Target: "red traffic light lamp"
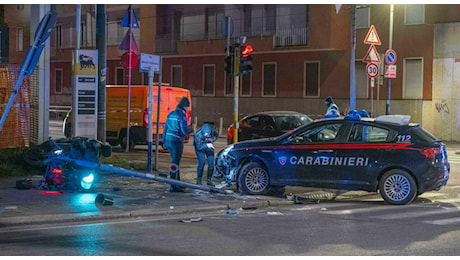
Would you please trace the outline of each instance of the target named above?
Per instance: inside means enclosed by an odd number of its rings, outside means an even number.
[[[244,46],[240,46],[240,49],[241,57],[245,57],[249,56],[252,52],[253,51],[253,47],[250,45],[242,45]]]

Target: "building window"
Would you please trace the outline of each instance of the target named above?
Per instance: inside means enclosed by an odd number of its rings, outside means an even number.
[[[241,96],[251,96],[251,79],[252,74],[251,72],[247,74],[245,74],[242,76],[240,81],[241,85]]]
[[[16,51],[23,51],[24,43],[24,29],[22,28],[17,28],[16,41]]]
[[[204,24],[206,23],[206,18],[204,14],[190,13],[189,15],[188,13],[183,15],[181,19],[181,40],[189,41],[192,40],[203,40],[206,32],[205,33],[205,28]]]
[[[178,65],[173,65],[171,68],[171,72],[172,86],[177,87],[182,87],[182,66]]]
[[[410,59],[404,59],[404,76],[403,99],[423,99],[423,58],[412,58]]]
[[[356,12],[356,27],[357,29],[366,28],[370,28],[370,16],[371,8],[368,6],[364,6],[360,7],[357,7]]]
[[[205,33],[207,34],[207,38],[209,39],[213,39],[220,38],[223,32],[222,29],[222,22],[224,18],[224,15],[222,11],[215,8],[206,8],[205,11],[206,15],[205,20],[206,18],[205,25]]]
[[[405,5],[405,24],[407,25],[424,24],[425,10],[425,5],[423,4],[408,4],[410,5]]]
[[[246,35],[251,35],[252,29],[252,5],[248,4],[244,4],[246,5],[243,5],[243,33],[248,34]]]
[[[276,63],[264,63],[263,66],[263,96],[275,96],[276,94]]]
[[[203,78],[204,78],[203,83],[203,95],[214,95],[215,83],[215,65],[204,65],[203,72],[204,73]]]
[[[356,98],[367,98],[368,96],[368,77],[366,71],[366,69],[367,63],[363,63],[362,61],[356,61],[355,64],[355,78],[356,88],[355,90]]]
[[[126,84],[124,82],[125,76],[125,72],[124,68],[116,68],[116,85],[122,85]]]
[[[62,39],[62,25],[59,24],[55,26],[55,35],[56,35],[55,39],[56,43],[55,41],[55,46],[56,48],[60,48],[64,47],[62,45],[63,42]]]
[[[266,6],[265,4],[265,31],[268,32],[275,32],[276,30],[276,5],[271,4],[267,4]]]
[[[63,85],[63,69],[55,69],[55,83],[54,81],[55,87],[55,93],[62,93]]]
[[[305,90],[304,95],[307,97],[318,97],[319,95],[320,79],[319,61],[309,61],[305,62],[304,69],[305,67],[304,78],[305,86]]]
[[[225,74],[225,94],[226,96],[233,95],[234,93],[234,77],[230,74]]]

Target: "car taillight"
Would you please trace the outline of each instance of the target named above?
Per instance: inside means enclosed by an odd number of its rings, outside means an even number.
[[[432,159],[438,154],[442,151],[441,150],[440,148],[423,148],[422,150],[421,148],[421,153],[426,157]]]

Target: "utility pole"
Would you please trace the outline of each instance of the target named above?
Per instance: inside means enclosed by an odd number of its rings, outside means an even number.
[[[394,9],[394,4],[390,4],[390,13],[389,32],[389,48],[387,49],[391,50],[392,49],[393,33],[393,27]],[[390,115],[390,109],[391,91],[391,78],[388,78],[387,81],[388,90],[388,94],[386,108],[386,115]]]
[[[98,50],[98,59],[99,63],[98,67],[99,71],[98,94],[98,112],[97,121],[98,119],[97,139],[103,142],[106,142],[106,48],[106,13],[104,4],[97,4],[96,7],[96,47]]]
[[[352,24],[351,31],[351,41],[350,74],[350,111],[356,109],[356,88],[355,69],[355,57],[356,35],[356,22],[355,24],[356,16],[356,6],[355,4],[351,4],[351,26]]]

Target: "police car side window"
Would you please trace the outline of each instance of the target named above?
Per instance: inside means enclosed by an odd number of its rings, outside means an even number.
[[[327,124],[316,127],[308,130],[299,134],[299,135],[291,137],[289,140],[290,142],[299,143],[305,144],[306,143],[327,142],[335,140],[335,139],[340,128],[341,124],[337,123],[333,124]]]
[[[389,134],[389,130],[378,127],[370,126],[369,125],[367,133],[368,135],[368,142],[384,142],[386,141]]]
[[[348,140],[350,142],[384,142],[386,141],[389,134],[389,130],[378,127],[362,124],[358,123],[354,124],[350,132],[350,134]]]

